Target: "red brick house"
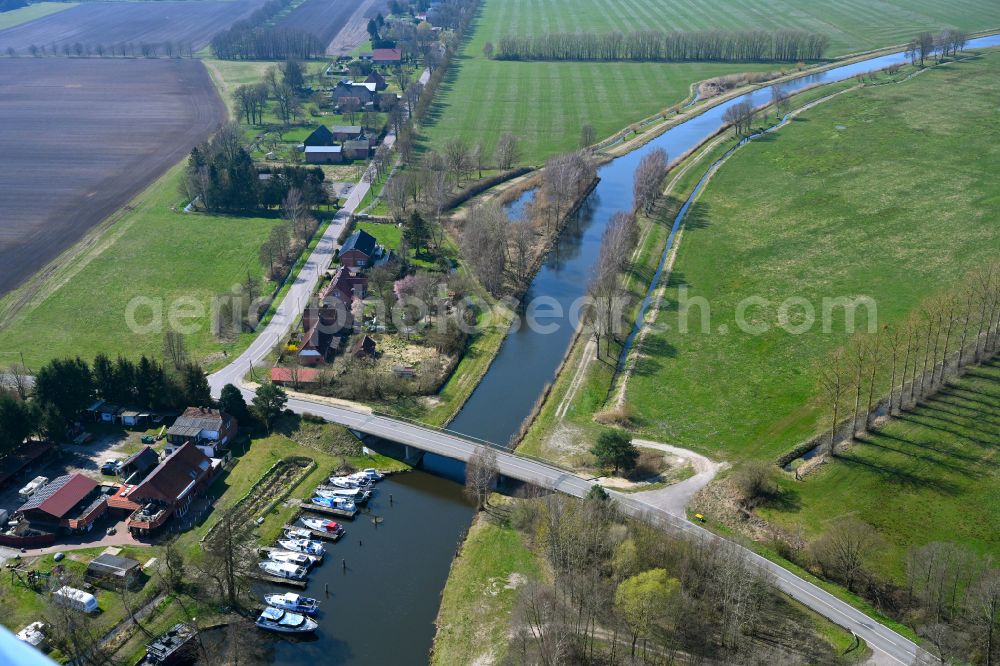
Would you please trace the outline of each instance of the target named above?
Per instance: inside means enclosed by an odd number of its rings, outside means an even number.
[[[125,492],[123,498],[139,507],[125,522],[132,534],[139,535],[148,534],[158,529],[173,516],[184,516],[193,500],[209,486],[218,467],[194,444],[189,442],[184,444],[162,462],[138,485]]]
[[[332,299],[336,299],[349,307],[355,298],[365,299],[368,281],[367,276],[361,273],[353,273],[343,264],[335,273],[331,281],[321,294],[321,300],[324,306],[331,306],[335,304]]]
[[[31,498],[14,512],[14,517],[20,517],[36,529],[59,530],[73,532],[89,531],[95,521],[103,515],[108,508],[106,495],[102,492],[97,482],[79,473],[58,477],[34,493]]]
[[[364,269],[376,265],[385,255],[385,248],[378,244],[375,238],[363,230],[357,230],[346,240],[341,248],[339,256],[341,265],[353,269]]]

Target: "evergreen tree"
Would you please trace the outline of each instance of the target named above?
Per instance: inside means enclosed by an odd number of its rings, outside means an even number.
[[[597,459],[598,464],[604,467],[613,467],[616,475],[620,469],[628,470],[634,468],[640,451],[632,444],[631,438],[626,432],[619,430],[605,430],[599,436],[596,444],[592,447],[591,452]]]

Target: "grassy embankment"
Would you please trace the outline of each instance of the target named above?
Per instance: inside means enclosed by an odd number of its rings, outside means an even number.
[[[541,576],[542,564],[515,528],[493,522],[481,515],[472,527],[450,572],[436,621],[437,627],[431,663],[437,666],[464,666],[485,658],[490,663],[501,663],[507,648],[510,619],[517,596],[517,589],[527,581]]]
[[[594,420],[594,415],[612,405],[616,378],[615,365],[621,353],[624,340],[603,340],[600,362],[588,362],[577,376],[589,337],[576,340],[548,396],[519,446],[524,453],[542,457],[590,471],[596,471],[593,459],[587,451],[604,427]],[[666,194],[654,215],[638,217],[641,230],[640,242],[623,282],[630,304],[625,318],[629,326],[633,324],[660,261],[674,217],[707,169],[737,143],[737,136],[730,130],[712,139],[672,168],[667,181]],[[790,99],[790,109],[797,109],[817,100],[856,85],[854,79],[804,91]],[[757,125],[761,128],[778,121],[771,109],[757,117]],[[893,75],[881,74],[875,79],[881,83],[907,76],[906,70]],[[674,253],[683,239],[683,226],[674,240]],[[646,484],[641,489],[652,490],[656,485]],[[683,480],[683,475],[671,481]]]
[[[946,7],[928,0],[908,4],[905,17],[894,4],[871,4],[857,0],[836,4],[795,0],[749,5],[728,0],[716,0],[694,7],[679,0],[629,0],[611,4],[592,0],[558,0],[537,4],[524,0],[487,0],[473,35],[463,48],[425,129],[426,144],[437,148],[456,135],[492,147],[503,132],[510,131],[523,140],[524,162],[539,163],[550,155],[576,148],[581,126],[590,123],[602,138],[687,98],[690,83],[728,73],[776,70],[791,64],[504,62],[484,58],[483,47],[487,41],[496,44],[502,36],[563,32],[662,29],[667,30],[758,29],[793,28],[816,31],[831,37],[830,57],[902,43],[921,30],[936,30],[952,25],[971,31],[1000,26],[1000,8],[987,0]]]
[[[65,10],[75,6],[80,3],[70,2],[39,2],[17,9],[0,13],[0,31],[9,28],[41,18],[45,16]]]

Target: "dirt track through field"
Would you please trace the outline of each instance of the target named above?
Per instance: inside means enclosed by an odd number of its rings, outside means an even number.
[[[85,2],[75,7],[28,22],[0,32],[0,52],[12,47],[19,55],[27,55],[32,45],[49,49],[54,45],[61,50],[64,45],[72,47],[77,44],[92,51],[98,46],[108,48],[115,45],[132,43],[137,48],[142,44],[158,45],[166,42],[189,45],[196,51],[206,45],[215,33],[246,16],[263,4],[263,0],[239,0],[227,1],[205,0],[160,0],[155,2]]]
[[[356,7],[354,12],[329,43],[326,51],[327,55],[339,56],[348,54],[368,39],[367,27],[368,19],[375,16],[383,4],[382,0],[362,0]]]
[[[17,59],[0,59],[0,158],[0,267],[0,297],[9,292],[83,237],[86,232],[116,211],[169,168],[178,162],[225,119],[226,110],[200,60]]]
[[[373,4],[373,0],[306,0],[280,21],[279,26],[284,27],[301,29],[317,36],[323,44],[329,45],[332,41],[348,24],[355,15],[358,9]],[[365,39],[369,38],[366,31],[367,18],[364,18],[361,28]]]

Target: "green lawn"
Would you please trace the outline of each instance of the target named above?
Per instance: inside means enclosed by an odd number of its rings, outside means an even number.
[[[518,587],[540,576],[538,559],[525,544],[521,535],[514,527],[496,525],[480,515],[480,520],[473,525],[452,568],[444,590],[437,620],[438,631],[435,638],[431,663],[437,666],[464,666],[475,663],[501,663],[509,641],[508,632]]]
[[[211,332],[211,299],[252,275],[259,278],[263,271],[256,255],[276,220],[253,217],[236,217],[180,212],[184,202],[178,190],[182,169],[178,165],[129,204],[134,208],[102,235],[94,247],[58,271],[40,295],[10,320],[0,324],[0,349],[23,351],[28,366],[36,368],[51,358],[78,355],[90,361],[99,351],[114,356],[162,355],[163,329],[134,332],[126,321],[129,304],[139,298],[144,303],[162,304],[163,321],[168,323],[171,312],[182,315],[186,307],[201,308],[202,315],[177,321],[198,329],[184,336],[191,358],[212,363],[223,349],[236,351],[249,342],[248,334],[231,343],[219,343]],[[137,308],[134,321],[143,324],[152,323],[152,306]]]
[[[0,13],[0,30],[9,28],[38,19],[51,14],[76,6],[79,3],[71,2],[39,2],[17,9]]]
[[[1000,52],[979,59],[931,70],[905,83],[868,88],[846,94],[809,111],[784,129],[737,152],[712,180],[690,216],[668,293],[669,303],[676,303],[680,286],[687,286],[689,298],[704,297],[712,310],[709,331],[702,332],[698,307],[691,308],[689,333],[678,334],[678,312],[672,308],[661,311],[657,323],[668,328],[649,336],[627,396],[638,414],[644,434],[728,459],[773,458],[815,432],[817,412],[811,401],[816,393],[814,366],[847,340],[842,311],[835,311],[829,335],[820,327],[822,298],[869,296],[877,303],[878,324],[890,323],[909,313],[925,296],[952,285],[960,275],[1000,252],[997,211],[1000,200],[994,177],[1000,168],[1000,127],[996,121],[1000,100]],[[778,327],[777,306],[790,297],[804,297],[815,309],[818,323],[805,334],[793,336]],[[753,295],[769,302],[747,310],[750,323],[771,326],[765,334],[753,335],[736,329],[736,304]],[[928,99],[948,100],[947,104],[927,104]],[[858,324],[866,323],[862,308]]]
[[[654,63],[502,62],[482,58],[478,32],[458,60],[458,75],[445,83],[422,131],[427,146],[439,148],[456,135],[471,143],[480,142],[492,149],[503,132],[511,132],[520,139],[524,163],[539,164],[551,155],[577,148],[582,125],[592,124],[599,138],[608,137],[629,124],[655,114],[687,98],[692,82],[734,72],[776,70],[776,65],[740,65],[713,63],[658,64]],[[495,3],[489,2],[486,10],[487,16]]]
[[[1000,362],[974,369],[918,409],[896,420],[798,483],[786,478],[782,483],[782,503],[760,511],[765,518],[785,527],[804,526],[806,539],[818,536],[830,522],[849,514],[876,527],[886,543],[878,552],[877,569],[902,581],[906,549],[935,541],[957,541],[981,553],[1000,553],[1000,510],[996,490],[1000,482]]]
[[[492,147],[503,132],[510,131],[522,138],[525,161],[537,164],[552,154],[576,148],[581,126],[591,123],[601,138],[687,98],[690,83],[725,73],[781,69],[775,64],[649,63],[501,62],[488,60],[481,54],[487,40],[496,44],[502,36],[563,32],[660,29],[668,30],[759,29],[794,28],[821,32],[831,38],[830,57],[904,42],[920,31],[955,26],[969,31],[1000,27],[1000,5],[989,0],[970,0],[959,3],[848,0],[844,2],[804,0],[768,0],[758,3],[712,0],[695,5],[681,0],[620,0],[612,4],[595,0],[487,0],[474,32],[456,62],[457,74],[444,86],[424,130],[428,146],[439,147],[454,135]]]

